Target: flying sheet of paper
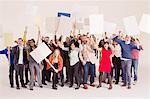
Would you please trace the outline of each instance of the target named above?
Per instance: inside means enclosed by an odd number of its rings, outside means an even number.
[[[60,18],[58,28],[57,34],[59,35],[70,34],[70,33],[72,29],[72,24],[73,26],[71,18],[67,17],[60,16],[62,17],[58,17]]]
[[[104,25],[104,32],[111,33],[115,33],[116,32],[116,28],[117,24],[109,22],[106,22],[105,20]]]
[[[127,31],[125,33],[129,35],[138,35],[140,33],[139,28],[137,23],[136,18],[135,16],[128,16],[130,17],[123,18],[123,22],[125,27],[125,31]]]
[[[91,15],[89,16],[90,30],[90,34],[103,34],[104,32],[104,20],[103,15],[97,14],[99,15]]]
[[[50,54],[51,54],[51,51],[45,43],[43,43],[39,44],[39,46],[34,50],[30,53],[30,54],[37,63],[39,63],[44,59]]]
[[[4,33],[4,42],[5,46],[12,46],[13,44],[13,33]]]
[[[150,15],[148,14],[143,14],[142,19],[141,17],[140,26],[139,24],[140,31],[148,33],[150,33]]]

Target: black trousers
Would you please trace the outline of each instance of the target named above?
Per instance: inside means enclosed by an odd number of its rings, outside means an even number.
[[[80,63],[78,61],[75,65],[71,66],[70,67],[70,81],[71,83],[69,84],[73,85],[74,83],[74,77],[78,86],[79,84],[80,86],[80,80],[79,71],[79,67]]]
[[[28,77],[29,69],[29,65],[28,63],[25,67],[25,80],[27,84],[29,81],[29,77],[28,79],[29,75]]]
[[[57,75],[57,83],[58,81],[58,74],[60,76],[61,84],[64,84],[64,77],[63,68]]]
[[[45,83],[45,80],[50,81],[51,76],[51,72],[48,70],[46,70],[47,66],[47,64],[45,60],[43,60],[44,66],[44,67],[42,71],[42,83]]]
[[[115,57],[112,58],[113,66],[114,64],[115,75],[115,79],[118,83],[119,81],[120,74],[121,68],[121,61],[120,57],[113,56]]]
[[[14,65],[12,63],[9,68],[9,77],[10,85],[13,86],[14,84]]]
[[[19,64],[17,65],[16,65],[15,69],[16,73],[15,71],[16,84],[18,88],[19,86],[19,75],[20,77],[20,81],[22,86],[26,85],[24,83],[24,65],[23,64]]]
[[[50,71],[53,73],[52,82],[52,87],[56,87],[57,82],[58,78],[57,80],[57,74],[52,67],[51,69],[50,67]],[[56,63],[52,65],[55,67],[53,68],[58,69],[58,63]]]

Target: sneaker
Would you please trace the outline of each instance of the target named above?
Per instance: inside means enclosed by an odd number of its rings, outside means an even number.
[[[123,87],[127,86],[126,85],[125,82],[122,86]]]
[[[83,88],[85,89],[88,89],[87,85],[85,83]]]
[[[112,89],[112,85],[110,85],[108,89],[111,90]]]
[[[128,85],[127,89],[131,89],[131,87],[132,86]]]
[[[80,85],[77,85],[76,89],[75,87],[76,90],[80,88]]]

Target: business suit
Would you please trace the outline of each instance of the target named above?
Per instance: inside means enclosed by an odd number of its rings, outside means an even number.
[[[20,52],[20,50],[19,45],[16,46],[12,48],[12,53],[14,57],[14,67],[16,72],[15,75],[16,81],[17,89],[19,89],[19,85],[18,76],[20,76],[20,80],[22,87],[26,88],[25,84],[24,83],[24,77],[23,79],[24,73],[23,75],[24,67],[27,63],[28,65],[27,55],[25,47],[23,47],[22,51],[23,49],[23,57],[22,55],[23,60],[22,64],[19,64],[19,60],[20,56],[19,58]]]

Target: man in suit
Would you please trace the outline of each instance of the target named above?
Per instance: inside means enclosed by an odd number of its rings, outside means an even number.
[[[23,42],[22,38],[18,38],[18,43],[17,41],[18,44],[12,48],[12,52],[14,59],[14,66],[16,73],[15,72],[16,83],[17,87],[15,88],[20,89],[19,84],[18,76],[20,76],[20,79],[21,85],[23,88],[27,88],[24,83],[24,77],[23,79],[24,75],[24,72],[23,74],[25,65],[29,64],[28,63],[26,50],[24,46],[23,47]]]

